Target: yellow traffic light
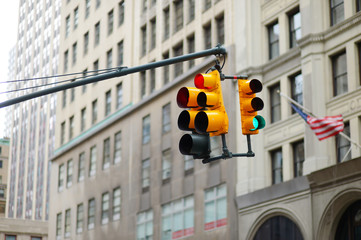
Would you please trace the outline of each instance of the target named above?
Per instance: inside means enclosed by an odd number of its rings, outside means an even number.
[[[265,127],[265,119],[261,116],[257,115],[257,111],[262,110],[264,106],[263,100],[258,97],[257,98],[255,93],[261,92],[263,87],[261,82],[256,79],[248,80],[238,79],[238,86],[240,106],[241,115],[242,131],[243,135],[252,135],[260,133],[258,130]]]

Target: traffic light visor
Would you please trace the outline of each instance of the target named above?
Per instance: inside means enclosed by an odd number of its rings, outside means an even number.
[[[259,80],[255,79],[251,79],[253,80],[241,81],[240,84],[241,90],[246,94],[252,94],[256,93],[261,92],[263,88],[262,84]]]

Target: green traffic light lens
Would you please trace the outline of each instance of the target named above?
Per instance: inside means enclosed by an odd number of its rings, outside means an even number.
[[[265,119],[261,116],[258,115],[254,117],[253,120],[253,127],[255,128],[251,129],[250,130],[250,131],[254,131],[259,129],[263,129],[265,126]]]
[[[250,130],[250,131],[254,131],[258,129],[259,123],[256,117],[254,117],[253,120],[253,127],[255,128],[251,129]]]

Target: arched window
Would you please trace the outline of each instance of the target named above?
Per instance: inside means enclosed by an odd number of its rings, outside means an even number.
[[[299,229],[295,223],[291,220],[286,217],[282,216],[276,216],[271,218],[264,222],[258,230],[254,238],[254,240],[291,240],[289,239],[296,240],[303,240],[303,237]]]
[[[335,239],[340,240],[354,240],[361,239],[361,200],[358,200],[348,207],[346,211],[343,214],[338,224]]]

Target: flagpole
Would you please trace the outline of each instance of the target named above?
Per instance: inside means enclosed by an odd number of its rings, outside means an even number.
[[[294,100],[289,97],[283,93],[279,91],[278,92],[279,94],[290,102],[291,102],[300,108],[314,117],[318,117],[316,116],[309,110],[304,107]],[[338,133],[350,142],[352,143],[361,149],[361,145],[360,145],[356,142],[352,140],[352,139],[342,132],[340,132]]]

